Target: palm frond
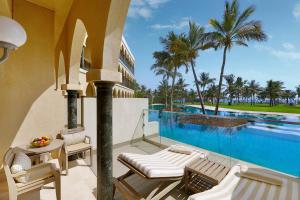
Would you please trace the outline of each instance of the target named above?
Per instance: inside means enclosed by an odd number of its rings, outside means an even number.
[[[220,21],[219,23],[216,19],[211,19],[210,18],[209,23],[216,31],[217,32],[224,34],[225,32],[221,24],[220,25]]]
[[[232,39],[236,39],[240,41],[251,41],[249,40],[263,41],[267,40],[267,36],[262,30],[260,21],[250,21],[244,25],[239,29],[236,32]]]
[[[242,13],[237,20],[233,29],[233,31],[234,31],[240,28],[247,19],[254,13],[255,9],[255,7],[253,6],[249,6],[251,7],[246,8]]]

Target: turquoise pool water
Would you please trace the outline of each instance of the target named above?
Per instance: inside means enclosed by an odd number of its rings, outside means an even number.
[[[215,152],[262,166],[295,176],[300,177],[300,125],[294,125],[282,123],[251,122],[244,126],[237,128],[219,128],[202,125],[182,124],[178,123],[177,119],[181,114],[177,113],[149,111],[149,121],[158,121],[160,125],[160,135],[168,138],[192,145]]]

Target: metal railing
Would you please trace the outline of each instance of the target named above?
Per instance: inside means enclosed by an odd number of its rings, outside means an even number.
[[[134,66],[128,62],[128,60],[120,53],[119,59],[126,68],[134,75]]]

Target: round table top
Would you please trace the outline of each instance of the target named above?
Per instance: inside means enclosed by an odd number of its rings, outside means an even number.
[[[53,151],[59,149],[63,146],[64,142],[64,141],[59,139],[56,139],[52,140],[50,144],[44,147],[35,148],[31,147],[31,145],[30,144],[21,146],[18,147],[25,151],[25,153],[32,153],[39,154]]]

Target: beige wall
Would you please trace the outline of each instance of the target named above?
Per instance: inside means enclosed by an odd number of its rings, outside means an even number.
[[[121,36],[129,2],[129,0],[125,0],[118,4],[119,0],[91,0],[87,1],[57,0],[53,0],[53,5],[48,8],[42,7],[43,1],[48,5],[49,1],[31,0],[34,4],[24,0],[0,0],[0,14],[10,16],[13,9],[13,18],[19,22],[25,29],[28,38],[25,44],[16,51],[12,52],[8,60],[4,63],[0,65],[0,169],[4,152],[12,145],[17,145],[27,143],[32,139],[32,137],[49,134],[55,136],[58,132],[67,122],[67,113],[66,100],[63,96],[61,90],[56,90],[55,77],[60,78],[57,81],[58,85],[65,83],[70,74],[64,75],[69,71],[70,63],[72,64],[71,73],[71,78],[72,82],[77,83],[78,76],[77,75],[79,64],[77,56],[80,52],[71,47],[78,47],[78,41],[82,40],[82,36],[81,32],[73,37],[74,32],[76,33],[75,25],[78,18],[84,22],[84,26],[81,24],[78,30],[82,30],[86,28],[92,43],[92,62],[95,68],[107,68],[113,71],[117,72],[117,65],[114,64],[117,58],[116,54],[119,50],[119,45],[115,43],[121,43]],[[103,49],[113,53],[113,57],[108,57],[104,56]],[[110,77],[104,77],[105,80],[110,80]],[[115,40],[111,44],[109,40]],[[72,57],[76,57],[74,63]],[[105,63],[103,60],[103,55],[105,58]]]
[[[113,145],[117,144],[130,141],[134,136],[134,138],[141,137],[143,133],[142,125],[139,121],[142,114],[143,110],[148,108],[148,99],[140,98],[114,98],[113,101]],[[85,116],[84,122],[86,130],[85,129],[86,134],[90,136],[92,139],[93,148],[96,148],[96,98],[84,98],[84,110]],[[148,116],[146,112],[146,116],[144,118],[145,122],[149,121],[148,120]],[[136,130],[136,134],[134,134]]]
[[[0,65],[0,128],[0,139],[1,143],[0,148],[0,157],[2,158],[4,153],[10,145],[17,145],[31,139],[34,136],[41,135],[47,133],[54,134],[66,123],[65,105],[65,101],[60,92],[54,91],[54,72],[53,68],[54,52],[54,33],[54,13],[47,9],[43,8],[22,0],[14,0],[14,18],[23,26],[27,33],[28,38],[26,44],[16,51],[12,52],[6,63]]]

